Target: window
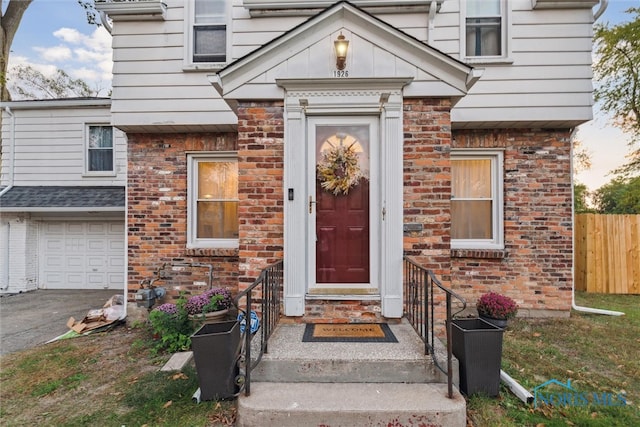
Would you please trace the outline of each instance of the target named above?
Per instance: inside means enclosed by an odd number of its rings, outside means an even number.
[[[224,63],[227,59],[227,2],[224,0],[194,0],[193,6],[192,21],[193,25],[190,29],[191,62],[195,64],[202,63]]]
[[[188,246],[193,247],[210,247],[233,248],[238,246],[238,164],[235,155],[225,154],[212,157],[198,156],[194,155],[190,156],[188,172],[189,180],[189,207],[190,211],[188,229]]]
[[[506,17],[506,13],[507,5],[505,0],[465,0],[463,16],[465,20],[463,27],[464,34],[462,38],[466,58],[476,58],[476,62],[482,62],[477,59],[479,58],[486,62],[489,59],[503,59],[508,56],[507,47],[507,35],[508,29]]]
[[[113,127],[109,126],[93,125],[89,125],[87,128],[85,164],[85,172],[88,174],[110,174],[114,172],[114,163],[115,155],[114,148]]]
[[[455,151],[452,155],[452,169],[451,234],[452,248],[462,248],[503,249],[502,177],[502,152]]]

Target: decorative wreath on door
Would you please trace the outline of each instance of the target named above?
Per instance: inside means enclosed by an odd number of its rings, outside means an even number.
[[[336,195],[347,195],[351,188],[357,185],[362,175],[358,162],[358,156],[352,146],[347,147],[340,145],[333,148],[323,153],[323,157],[317,166],[318,178],[323,189]]]

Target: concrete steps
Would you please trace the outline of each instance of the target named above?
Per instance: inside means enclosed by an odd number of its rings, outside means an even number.
[[[466,426],[466,407],[464,398],[456,392],[453,399],[446,398],[447,384],[355,383],[257,383],[252,384],[251,396],[239,398],[237,427],[262,426],[289,427],[324,426],[328,427],[405,426],[431,426],[462,427]]]
[[[464,399],[456,389],[452,400],[447,397],[446,376],[436,368],[430,357],[424,355],[424,345],[409,324],[404,323],[390,326],[399,343],[302,343],[304,325],[279,325],[269,342],[269,353],[265,354],[257,369],[252,372],[250,396],[241,395],[238,400],[238,426],[389,426],[466,426],[466,408]],[[457,362],[453,370],[457,373]],[[444,359],[440,365],[446,366]]]

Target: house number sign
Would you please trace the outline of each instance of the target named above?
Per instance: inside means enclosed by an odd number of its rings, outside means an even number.
[[[349,77],[349,71],[347,70],[334,70],[333,73],[333,77],[340,78],[344,78]]]

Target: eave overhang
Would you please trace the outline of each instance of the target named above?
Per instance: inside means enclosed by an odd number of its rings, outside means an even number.
[[[133,1],[115,1],[95,0],[95,9],[99,12],[105,13],[114,21],[162,20],[166,19],[167,6],[164,2],[155,0]]]

